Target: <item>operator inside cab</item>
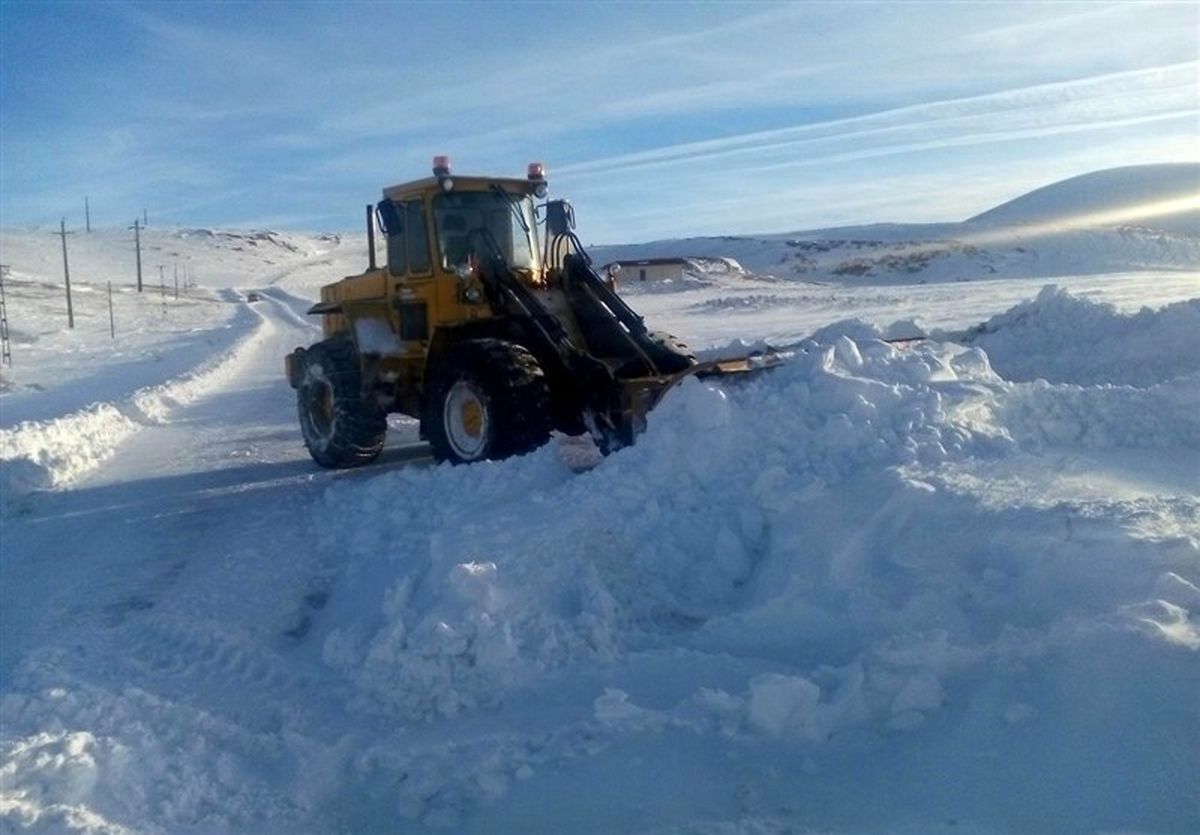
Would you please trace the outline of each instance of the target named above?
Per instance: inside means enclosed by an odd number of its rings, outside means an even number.
[[[534,270],[537,265],[536,246],[533,240],[534,219],[532,199],[524,195],[512,195],[497,189],[486,191],[456,191],[440,194],[434,198],[434,212],[443,269],[452,270],[458,266],[470,266],[477,260],[498,251],[512,268]]]

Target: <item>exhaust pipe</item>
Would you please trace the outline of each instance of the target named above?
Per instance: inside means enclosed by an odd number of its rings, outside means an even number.
[[[367,204],[366,209],[366,219],[368,243],[369,266],[368,269],[373,271],[377,268],[376,261],[376,253],[373,208],[372,204]]]

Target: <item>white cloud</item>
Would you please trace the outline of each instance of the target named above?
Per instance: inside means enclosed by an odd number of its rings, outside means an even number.
[[[919,147],[937,147],[936,143],[959,144],[967,140],[953,131],[970,132],[980,141],[1003,141],[1015,133],[1030,135],[1040,129],[1048,133],[1095,128],[1194,114],[1200,105],[1200,93],[1193,80],[1199,64],[1191,63],[1027,87],[979,96],[931,102],[864,115],[662,147],[560,167],[557,173],[576,177],[600,175],[667,165],[688,165],[735,156],[762,159],[764,153],[795,150],[807,144],[823,143],[853,153],[846,145],[852,141],[876,138],[890,139],[900,151],[912,149],[911,135],[918,133],[928,137]]]

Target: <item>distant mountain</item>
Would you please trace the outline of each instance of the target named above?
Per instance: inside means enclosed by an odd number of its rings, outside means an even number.
[[[1127,225],[1161,230],[1177,234],[1200,236],[1200,207],[1195,201],[1200,195],[1200,163],[1170,164],[1130,166],[1094,172],[1066,179],[1032,191],[969,219],[968,223],[995,225],[1068,225],[1077,224],[1113,227]],[[1164,213],[1156,213],[1156,207],[1165,208],[1164,203],[1192,197],[1191,206]],[[1088,218],[1093,218],[1099,222],[1089,223]]]
[[[692,258],[730,257],[755,274],[826,283],[893,284],[1126,272],[1137,270],[1200,270],[1200,208],[1194,204],[1200,193],[1200,163],[1127,166],[1072,178],[1035,190],[961,223],[919,224],[882,224],[752,236],[743,235],[664,240],[641,244],[592,247],[593,257],[601,264],[614,260],[669,256]],[[1191,206],[1162,212],[1165,202],[1191,198]]]

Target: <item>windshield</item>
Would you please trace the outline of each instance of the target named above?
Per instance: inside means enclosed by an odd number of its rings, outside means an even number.
[[[434,213],[442,264],[447,270],[468,263],[470,258],[486,257],[490,251],[487,240],[494,240],[509,265],[518,268],[536,269],[537,259],[533,230],[535,226],[532,201],[527,195],[511,195],[496,189],[484,192],[454,192],[440,194],[434,198]]]

